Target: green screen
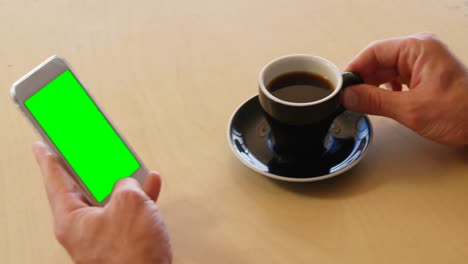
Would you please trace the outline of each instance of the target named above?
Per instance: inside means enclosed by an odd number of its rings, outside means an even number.
[[[100,111],[86,92],[71,72],[67,70],[25,101],[25,105],[72,168],[98,202],[102,201],[110,194],[115,183],[120,179],[131,175],[141,166],[137,160]]]

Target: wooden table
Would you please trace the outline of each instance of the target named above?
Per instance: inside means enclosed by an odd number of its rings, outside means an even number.
[[[10,101],[7,90],[13,82],[50,55],[61,54],[69,60],[84,82],[134,147],[148,167],[159,170],[163,176],[163,190],[159,202],[171,235],[176,263],[467,263],[468,256],[468,150],[442,146],[421,138],[392,120],[371,116],[375,131],[374,141],[365,159],[351,172],[327,181],[308,184],[285,184],[265,178],[243,166],[230,151],[226,138],[227,121],[235,108],[243,101],[256,93],[257,74],[263,65],[275,57],[292,53],[305,53],[323,56],[343,69],[352,57],[373,40],[430,30],[439,35],[464,62],[468,63],[468,2],[464,0],[413,0],[373,1],[369,0],[287,1],[208,0],[188,1],[166,0],[116,1],[48,1],[0,0],[0,87],[4,88],[0,96],[1,145],[0,158],[0,263],[70,263],[69,258],[53,237],[51,217],[40,174],[31,154],[30,145],[39,138]]]

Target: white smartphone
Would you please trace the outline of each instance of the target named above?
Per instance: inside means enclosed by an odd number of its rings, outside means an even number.
[[[13,84],[10,91],[12,98],[18,107],[30,121],[45,141],[62,160],[63,164],[74,179],[91,205],[102,206],[107,203],[114,186],[119,179],[133,177],[142,185],[148,172],[146,168],[133,150],[111,123],[64,59],[56,55],[49,58]]]

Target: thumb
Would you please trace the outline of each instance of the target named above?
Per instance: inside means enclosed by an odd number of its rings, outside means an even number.
[[[120,179],[115,185],[112,192],[111,197],[110,203],[119,203],[119,201],[124,201],[125,203],[129,203],[133,202],[140,203],[150,199],[149,198],[146,193],[142,189],[138,181],[130,177]]]
[[[358,112],[389,117],[395,119],[397,119],[403,112],[404,106],[407,100],[407,96],[402,92],[397,92],[389,91],[372,85],[363,84],[359,85],[355,85],[344,90],[342,97],[343,105],[348,109]]]
[[[156,172],[153,171],[148,174],[145,182],[143,185],[143,189],[145,192],[152,200],[156,202],[159,196],[161,189],[161,179],[160,175]]]

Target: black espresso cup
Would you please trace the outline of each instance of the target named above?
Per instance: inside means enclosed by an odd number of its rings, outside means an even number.
[[[278,58],[264,66],[259,75],[259,100],[267,121],[270,127],[269,144],[284,163],[290,161],[298,161],[322,155],[325,149],[324,143],[329,129],[335,118],[346,110],[340,103],[340,94],[346,86],[363,83],[361,78],[353,73],[347,72],[343,73],[332,63],[320,57],[300,54],[296,54]]]

